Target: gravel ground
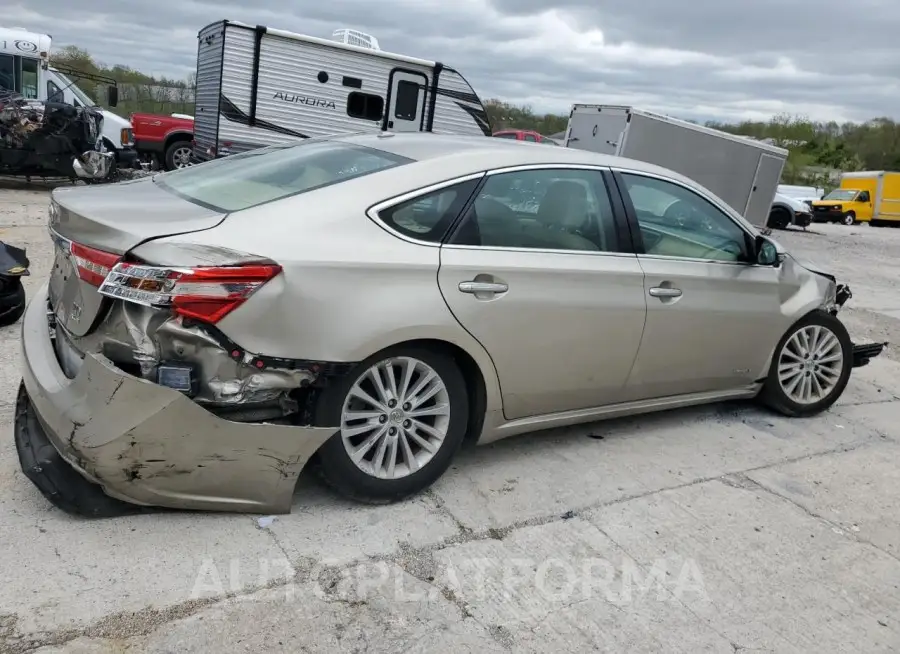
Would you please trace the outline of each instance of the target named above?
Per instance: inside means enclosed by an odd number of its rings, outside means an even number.
[[[397,505],[370,507],[343,502],[306,476],[297,487],[292,514],[261,521],[257,516],[173,512],[98,521],[71,518],[50,506],[21,473],[11,436],[14,398],[19,379],[18,325],[0,330],[0,642],[0,653],[223,652],[724,652],[900,652],[900,398],[900,369],[895,349],[854,373],[846,393],[831,411],[810,420],[788,420],[746,404],[723,404],[545,432],[463,452],[448,473],[427,493]],[[836,272],[856,293],[841,315],[855,337],[900,342],[900,299],[893,271],[900,256],[900,230],[826,225],[775,234],[794,252]],[[43,281],[51,263],[46,224],[47,187],[0,183],[0,240],[27,246],[35,274],[26,281],[30,290]]]

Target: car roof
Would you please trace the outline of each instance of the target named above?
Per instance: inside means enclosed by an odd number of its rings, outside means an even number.
[[[563,164],[605,166],[612,166],[661,175],[696,186],[695,182],[671,170],[651,164],[614,155],[606,155],[568,147],[553,148],[537,143],[481,136],[468,136],[420,132],[404,133],[383,132],[332,136],[332,140],[374,148],[422,162],[437,159],[453,159],[456,167],[470,167],[473,172],[486,169],[522,165]]]

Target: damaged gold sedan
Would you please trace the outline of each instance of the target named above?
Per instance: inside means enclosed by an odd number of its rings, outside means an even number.
[[[835,313],[851,294],[832,277],[798,261],[702,187],[672,172],[642,163],[565,148],[549,149],[495,139],[390,134],[340,136],[254,150],[204,164],[113,186],[57,189],[51,199],[49,228],[56,247],[51,279],[33,295],[23,320],[23,379],[16,410],[15,439],[24,474],[56,505],[76,514],[104,516],[147,507],[289,513],[297,477],[312,459],[337,491],[364,501],[396,501],[429,486],[444,473],[464,440],[485,443],[522,432],[727,399],[758,398],[784,415],[812,415],[829,408],[845,389],[852,368],[881,353],[882,344],[854,345]]]

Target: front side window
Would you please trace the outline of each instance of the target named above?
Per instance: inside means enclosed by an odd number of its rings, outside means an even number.
[[[617,233],[612,209],[604,180],[599,171],[572,169],[537,169],[497,174],[490,176],[464,218],[453,240],[456,244],[489,247],[613,252],[618,251]]]
[[[192,202],[223,212],[238,211],[309,191],[411,162],[408,158],[372,148],[331,141],[310,141],[306,142],[260,148],[205,163],[200,166],[188,167],[154,176],[154,183]]]
[[[513,132],[502,132],[504,133],[499,133],[492,135],[497,138],[513,139],[517,139],[517,134]]]
[[[622,173],[625,186],[637,216],[646,254],[732,262],[748,261],[747,232],[726,214],[703,197],[685,187],[675,183],[635,174]]]
[[[47,80],[47,102],[60,103],[64,102],[64,98],[62,90],[52,81]]]
[[[525,134],[524,139],[525,141],[536,142],[537,138],[532,134]]]
[[[382,210],[378,212],[379,219],[399,233],[417,240],[438,243],[442,241],[452,223],[460,213],[477,185],[477,180],[469,180],[422,195]]]

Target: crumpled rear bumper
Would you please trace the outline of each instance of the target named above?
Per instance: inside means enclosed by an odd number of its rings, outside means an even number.
[[[338,429],[233,422],[215,416],[180,393],[125,373],[103,356],[88,354],[75,379],[68,379],[60,368],[49,333],[46,313],[47,285],[37,291],[24,316],[22,335],[24,389],[18,400],[15,434],[23,470],[51,501],[67,511],[89,515],[109,514],[108,506],[96,507],[106,501],[78,485],[83,482],[101,487],[106,495],[132,504],[175,508],[270,513],[290,513],[295,481],[307,461]],[[53,451],[80,476],[58,473],[49,485],[41,473],[59,469]]]

